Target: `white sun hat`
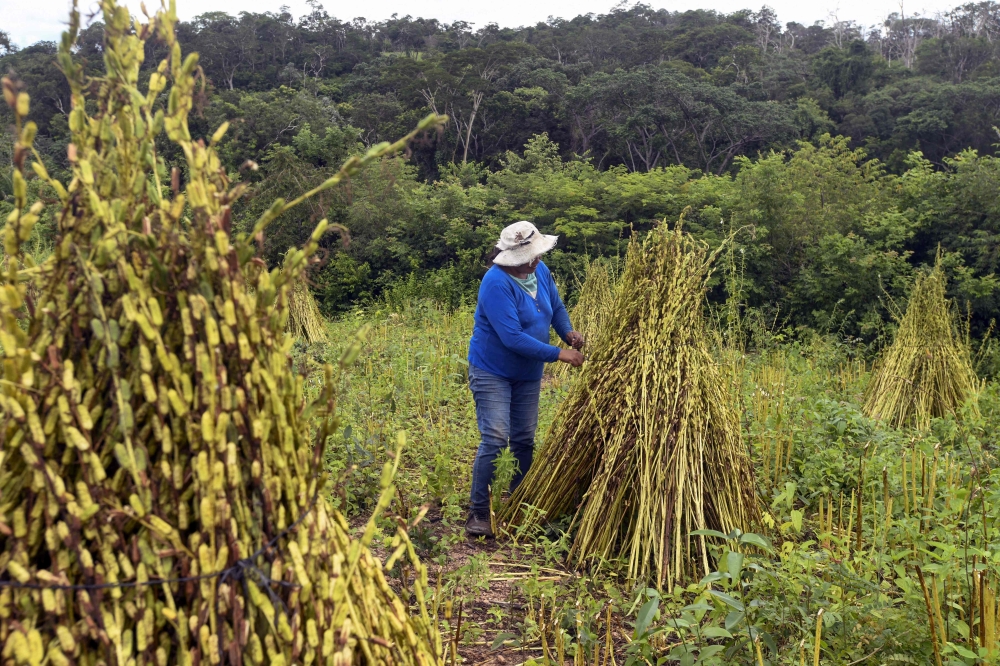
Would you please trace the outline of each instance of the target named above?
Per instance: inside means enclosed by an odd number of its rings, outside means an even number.
[[[493,259],[493,263],[502,266],[517,266],[529,263],[535,258],[550,250],[556,245],[558,237],[554,236],[541,234],[533,224],[527,221],[520,221],[503,228],[496,246],[501,252]]]

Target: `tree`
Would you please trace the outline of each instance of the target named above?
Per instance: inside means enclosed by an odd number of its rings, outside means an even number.
[[[780,104],[747,100],[728,88],[692,80],[665,65],[627,72],[617,71],[612,75],[601,73],[587,79],[588,95],[572,96],[573,101],[586,103],[591,118],[609,140],[608,149],[633,170],[650,170],[665,162],[696,165],[706,172],[721,173],[728,169],[736,155],[793,139],[798,136],[790,109]],[[597,135],[596,127],[590,134]],[[581,111],[576,117],[585,117]]]
[[[224,12],[217,11],[198,15],[193,21],[192,26],[197,36],[195,41],[201,56],[202,65],[213,79],[223,82],[229,90],[234,90],[234,80],[238,72],[244,68],[250,68],[254,60],[257,40],[253,17],[245,12],[235,18]]]
[[[841,98],[850,93],[865,93],[876,67],[873,55],[862,40],[853,40],[843,49],[831,46],[820,52],[814,61],[814,71],[819,80],[831,90],[836,98]]]
[[[6,32],[0,29],[0,56],[4,56],[9,55],[18,50],[16,45],[11,40],[10,35]]]
[[[950,34],[937,38],[931,38],[921,43],[917,50],[917,71],[925,75],[934,75],[942,79],[949,80],[954,83],[960,83],[995,58],[997,46],[984,37],[966,37]]]

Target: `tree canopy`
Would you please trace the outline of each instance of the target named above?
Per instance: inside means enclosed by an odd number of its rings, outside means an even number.
[[[237,225],[256,218],[273,199],[321,182],[348,155],[403,134],[430,111],[449,115],[448,127],[415,143],[406,158],[389,161],[296,211],[261,240],[267,260],[275,264],[325,216],[349,229],[351,239],[324,238],[325,259],[309,276],[321,306],[329,314],[413,282],[451,301],[469,295],[499,227],[525,217],[563,238],[551,261],[570,276],[587,255],[619,256],[626,238],[690,207],[689,226],[710,239],[741,227],[748,298],[774,308],[788,323],[872,333],[886,317],[883,295],[904,293],[915,269],[942,247],[952,274],[952,289],[970,304],[975,324],[985,331],[997,303],[1000,163],[993,156],[1000,118],[1000,3],[966,3],[936,19],[895,15],[873,29],[842,21],[781,24],[772,10],[670,12],[641,4],[513,29],[396,15],[387,21],[339,20],[314,2],[310,13],[297,19],[284,8],[271,12],[205,13],[176,27],[185,49],[200,52],[203,81],[190,122],[193,135],[207,137],[225,120],[232,127],[217,149],[230,177],[250,184],[250,195],[235,214]],[[21,49],[0,29],[0,70],[32,92],[37,147],[50,172],[64,177],[67,163],[69,91],[56,65],[56,45],[44,41]],[[103,26],[95,22],[82,31],[76,49],[88,75],[103,70]],[[12,135],[0,133],[0,214],[11,191]],[[150,40],[140,76],[149,77],[163,47]],[[159,151],[169,163],[183,163],[166,144]],[[42,219],[35,243],[51,242]],[[32,196],[45,197],[44,185],[31,180]]]

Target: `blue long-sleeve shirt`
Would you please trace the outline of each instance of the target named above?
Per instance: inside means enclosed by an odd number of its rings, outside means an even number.
[[[491,373],[513,381],[533,381],[541,379],[545,363],[557,361],[560,349],[548,343],[550,325],[563,340],[572,329],[568,315],[548,268],[541,261],[536,268],[538,287],[535,299],[518,285],[513,278],[498,266],[494,266],[487,271],[480,286],[468,359],[470,364]]]

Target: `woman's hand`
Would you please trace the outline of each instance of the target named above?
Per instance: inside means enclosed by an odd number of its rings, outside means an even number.
[[[583,336],[578,332],[574,331],[570,331],[566,336],[566,342],[571,345],[574,349],[579,350],[584,346],[585,341]]]
[[[578,367],[582,365],[584,361],[584,357],[582,353],[574,349],[562,349],[559,353],[558,360],[563,362],[568,363],[574,367]]]

